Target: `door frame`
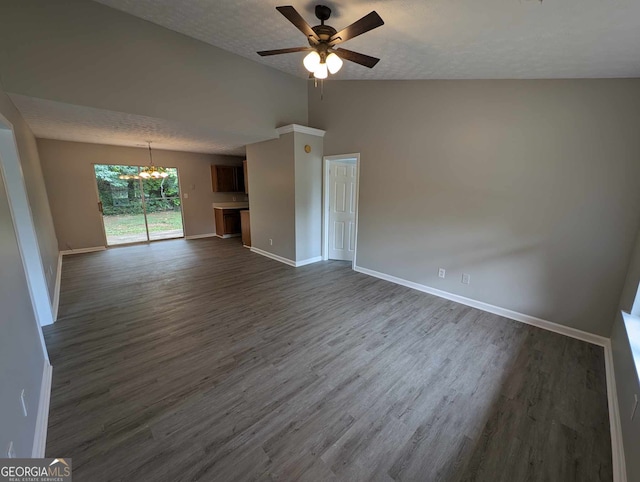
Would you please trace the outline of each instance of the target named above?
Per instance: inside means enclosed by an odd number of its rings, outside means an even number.
[[[52,325],[55,320],[54,310],[49,293],[46,276],[27,192],[13,125],[10,121],[0,114],[0,168],[4,182],[10,211],[22,260],[23,266],[35,317],[40,326]],[[48,355],[42,331],[39,327],[38,333],[44,359],[48,364]]]
[[[328,260],[329,246],[329,210],[330,206],[329,193],[330,168],[332,164],[337,161],[355,161],[356,167],[356,177],[355,236],[354,245],[355,243],[354,257],[352,263],[352,268],[356,266],[357,254],[359,203],[360,173],[360,153],[352,153],[348,154],[325,156],[323,158],[323,167],[322,212],[322,260]]]

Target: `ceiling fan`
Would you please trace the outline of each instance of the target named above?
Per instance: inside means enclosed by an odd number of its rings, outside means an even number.
[[[261,56],[267,56],[298,52],[309,52],[303,62],[310,75],[318,79],[326,79],[329,73],[334,74],[338,72],[342,66],[343,60],[348,60],[367,67],[372,68],[378,63],[380,59],[341,48],[335,48],[335,46],[378,27],[384,24],[382,18],[374,11],[340,31],[324,23],[331,17],[331,8],[319,4],[315,8],[315,14],[322,24],[312,27],[306,22],[293,6],[280,6],[275,8],[306,36],[310,46],[256,52]]]

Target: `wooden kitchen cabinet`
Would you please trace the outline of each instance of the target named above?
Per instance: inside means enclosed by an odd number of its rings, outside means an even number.
[[[224,209],[215,208],[215,219],[216,235],[220,237],[227,237],[236,236],[241,233],[241,222],[239,209]]]
[[[245,194],[247,194],[249,193],[248,188],[248,177],[247,164],[247,160],[244,160],[243,163],[244,184],[245,188]]]
[[[239,166],[216,165],[212,165],[211,168],[212,186],[213,192],[245,192],[245,179],[243,167]]]
[[[250,218],[250,212],[251,211],[247,210],[240,211],[241,219],[241,224],[242,242],[245,247],[251,247],[251,241]]]

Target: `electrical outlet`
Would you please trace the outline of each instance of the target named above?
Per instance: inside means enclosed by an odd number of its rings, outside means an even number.
[[[444,279],[446,274],[446,270],[443,268],[439,268],[438,273],[438,277]]]
[[[187,199],[189,198],[189,194],[185,192],[183,195],[184,198]]]
[[[25,398],[25,392],[24,388],[21,392],[20,397],[21,404],[24,416],[26,417],[28,416],[26,399]]]
[[[470,284],[470,274],[464,273],[463,272],[461,282],[464,284]]]
[[[272,247],[273,244],[273,239],[269,239],[269,242]]]
[[[634,394],[634,402],[631,415],[631,420],[633,420],[635,416],[636,411],[638,406],[638,394]]]
[[[235,196],[233,196],[232,199],[235,203],[237,201],[237,197]]]
[[[13,442],[12,440],[9,444],[7,452],[7,457],[10,458],[16,458],[16,456]]]

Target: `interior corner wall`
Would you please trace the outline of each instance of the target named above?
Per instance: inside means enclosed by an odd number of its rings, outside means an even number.
[[[322,220],[322,187],[323,137],[302,133],[294,132],[295,182],[295,219],[296,261],[300,262],[321,256]],[[311,148],[309,154],[305,150],[306,144]]]
[[[7,95],[0,86],[0,113],[13,124],[15,136],[29,202],[46,279],[50,299],[54,298],[55,285],[57,277],[58,257],[58,245],[45,185],[40,159],[35,137],[26,123]]]
[[[0,368],[0,446],[3,456],[12,440],[17,457],[31,458],[32,454],[41,387],[46,356],[41,339],[40,328],[34,312],[26,276],[5,186],[5,181],[0,169]],[[35,150],[33,137],[21,118],[0,89],[0,113],[13,124],[27,186],[28,194],[35,220],[37,210],[47,208],[37,204],[42,200],[40,192],[33,192],[34,188],[44,189],[41,179],[34,178],[38,173],[37,165],[39,161]],[[41,251],[47,256],[50,249],[54,249],[55,235],[52,240],[47,237],[48,230],[46,224],[40,216],[41,225],[36,228]],[[28,416],[24,417],[19,400],[24,389]],[[58,264],[53,264],[54,270]]]
[[[640,79],[581,80],[481,81],[333,81],[325,83],[323,101],[316,89],[309,88],[309,125],[326,130],[324,155],[361,153],[357,258],[359,266],[483,302],[603,336],[609,337],[639,223],[640,193],[636,186],[640,175],[640,144],[637,133],[640,122]],[[463,272],[471,275],[470,285],[460,284]],[[438,267],[447,269],[447,279],[438,279]]]
[[[252,247],[268,252],[292,261],[296,261],[295,196],[295,181],[294,132],[283,135],[276,139],[253,144],[247,146],[247,166],[249,182],[249,197],[251,217],[251,237]]]
[[[104,246],[105,242],[101,215],[97,208],[98,198],[94,164],[145,165],[149,162],[147,149],[42,139],[37,140],[59,245],[61,250],[69,250]],[[165,167],[176,167],[178,171],[181,194],[188,193],[189,197],[181,200],[185,236],[205,235],[216,233],[212,203],[232,201],[233,193],[213,193],[210,166],[216,164],[241,166],[244,158],[233,156],[224,156],[161,150],[153,150],[154,164]]]
[[[293,123],[307,124],[307,80],[283,72],[93,1],[78,0],[3,0],[0,17],[0,30],[2,37],[0,44],[0,76],[7,92],[71,104],[168,120],[201,127],[220,133],[234,133],[256,141],[272,138],[274,127]]]

